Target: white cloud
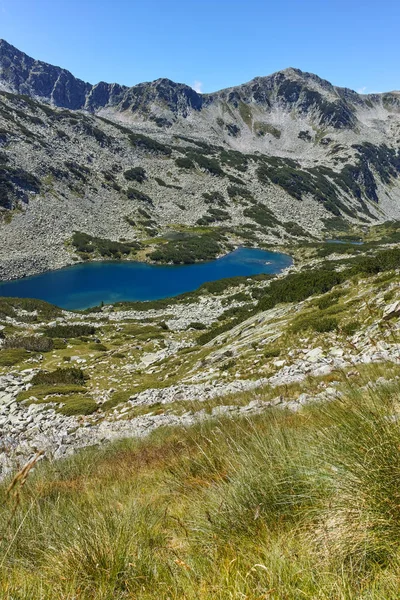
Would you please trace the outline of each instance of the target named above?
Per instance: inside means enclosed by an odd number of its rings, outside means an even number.
[[[202,93],[202,91],[203,83],[201,81],[195,80],[192,87],[197,93]]]
[[[357,89],[357,93],[362,94],[381,94],[382,92],[375,90],[368,90],[368,87],[366,86],[360,87],[362,88]]]

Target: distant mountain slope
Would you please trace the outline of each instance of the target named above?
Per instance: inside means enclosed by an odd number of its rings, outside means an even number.
[[[336,228],[400,217],[400,151],[400,93],[365,95],[337,87],[314,75],[292,68],[211,94],[198,94],[188,86],[163,79],[129,88],[115,84],[91,85],[73,77],[68,71],[30,58],[6,42],[0,41],[0,120],[0,232],[3,242],[0,248],[0,279],[64,265],[79,257],[71,243],[74,230],[110,240],[145,240],[149,249],[159,246],[170,230],[201,227],[224,233],[227,244],[250,243],[285,243],[294,239],[326,236]]]

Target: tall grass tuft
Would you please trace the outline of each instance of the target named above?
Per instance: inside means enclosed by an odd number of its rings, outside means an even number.
[[[209,497],[210,506],[206,516],[212,531],[225,539],[233,536],[254,535],[261,529],[272,531],[280,530],[299,525],[308,515],[310,508],[319,504],[326,493],[325,482],[318,471],[314,453],[310,451],[310,433],[305,427],[298,429],[292,426],[290,417],[277,413],[263,417],[262,426],[247,424],[228,437],[226,451],[229,458],[229,474],[226,479],[214,488]],[[213,451],[218,452],[214,446]]]
[[[372,564],[387,565],[400,549],[400,426],[397,403],[400,396],[400,385],[393,385],[353,392],[342,402],[336,402],[325,409],[326,425],[316,433],[318,440],[317,447],[321,449],[321,475],[330,480],[331,493],[323,511],[323,525],[319,533],[321,542],[329,553],[340,561],[361,569],[368,568]]]

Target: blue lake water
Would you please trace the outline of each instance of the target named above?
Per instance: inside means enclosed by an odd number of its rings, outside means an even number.
[[[206,282],[236,276],[248,276],[263,273],[273,274],[278,273],[292,264],[291,256],[257,249],[240,248],[214,261],[179,266],[167,265],[163,266],[131,261],[94,262],[80,264],[13,281],[0,283],[0,296],[38,298],[67,309],[82,309],[105,303],[134,300],[151,300],[174,296],[186,292],[194,290]]]

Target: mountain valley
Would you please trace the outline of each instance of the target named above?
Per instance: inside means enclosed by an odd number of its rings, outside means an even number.
[[[0,39],[0,282],[43,274],[31,280],[34,298],[0,296],[0,597],[5,600],[299,600],[397,600],[400,571],[400,453],[400,92],[367,95],[335,86],[313,74],[291,68],[207,95],[167,79],[128,86],[80,81],[64,69],[40,62]],[[236,248],[240,254],[261,256],[262,267],[211,281],[200,280],[186,293],[157,299],[150,285],[146,302],[128,300],[126,279],[157,278],[160,289],[173,271],[210,267]],[[73,273],[98,269],[100,284],[88,301]],[[76,264],[68,272],[77,298],[72,305],[52,270]],[[42,301],[47,275],[55,294]],[[103,266],[121,268],[105,282]],[[99,300],[107,284],[112,293]],[[271,255],[254,248],[283,253]]]
[[[83,260],[126,257],[165,262],[189,262],[218,255],[241,244],[273,248],[329,237],[354,225],[365,226],[400,217],[398,181],[400,125],[398,92],[365,96],[336,87],[316,76],[292,68],[221,92],[200,95],[184,85],[162,80],[129,88],[101,83],[94,87],[75,79],[68,71],[31,59],[2,40],[0,44],[0,212],[1,222],[0,277],[4,279],[24,276]],[[212,246],[211,253],[187,256],[182,238]]]

